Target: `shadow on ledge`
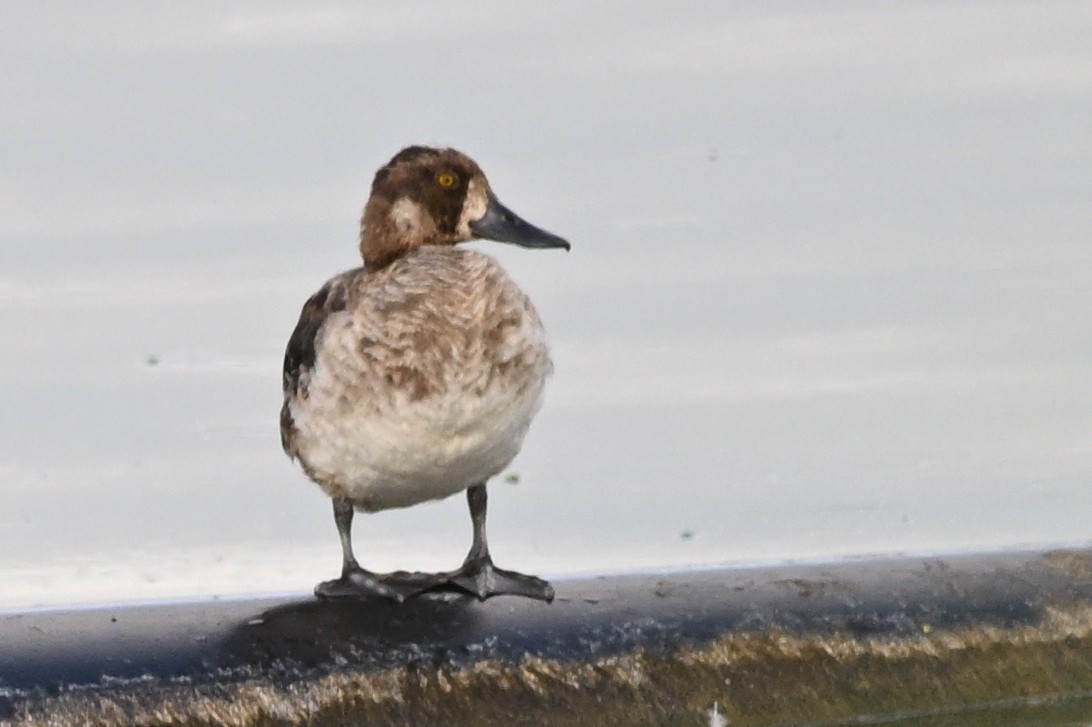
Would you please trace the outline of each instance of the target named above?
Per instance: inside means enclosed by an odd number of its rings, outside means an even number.
[[[815,565],[719,570],[559,581],[554,604],[502,597],[483,603],[450,595],[422,598],[400,605],[383,601],[233,600],[0,615],[0,724],[51,724],[318,725],[397,724],[703,725],[846,724],[880,720],[895,724],[977,723],[1005,724],[1002,713],[1038,708],[1092,715],[1092,550],[1070,550],[925,559],[879,559]]]

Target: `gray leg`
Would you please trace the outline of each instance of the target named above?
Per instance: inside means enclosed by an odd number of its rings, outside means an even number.
[[[464,563],[490,557],[487,541],[486,530],[487,506],[487,492],[485,484],[478,484],[467,489],[467,496],[473,531],[472,545]]]
[[[336,497],[333,501],[334,515],[343,553],[342,574],[340,578],[318,584],[315,589],[315,595],[330,598],[377,596],[401,602],[436,585],[438,577],[399,572],[390,574],[377,574],[361,568],[355,558],[352,550],[351,531],[354,509],[350,501]]]
[[[554,591],[549,583],[537,577],[497,568],[493,565],[488,546],[486,532],[487,494],[485,482],[469,487],[467,494],[473,529],[473,542],[461,569],[449,574],[448,583],[483,600],[492,596],[504,594],[519,595],[548,602],[554,599]]]
[[[350,502],[336,497],[333,502],[335,520],[343,553],[343,564],[342,575],[346,576],[353,571],[360,569],[352,551],[351,526],[354,515],[354,509]]]

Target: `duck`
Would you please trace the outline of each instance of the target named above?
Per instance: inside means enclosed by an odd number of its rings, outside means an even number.
[[[482,599],[506,593],[551,602],[554,587],[539,577],[495,567],[486,536],[487,482],[507,468],[518,452],[542,401],[546,382],[553,369],[544,327],[531,301],[491,256],[460,245],[471,240],[493,240],[532,249],[570,249],[569,242],[522,219],[499,201],[479,165],[459,150],[415,145],[402,149],[376,172],[360,221],[359,250],[364,264],[332,277],[305,302],[284,354],[280,430],[284,451],[331,500],[342,552],[342,575],[314,587],[321,598],[376,597],[402,601],[428,592],[455,591]],[[461,567],[444,573],[378,573],[362,568],[354,555],[351,530],[354,516],[446,498],[465,490],[474,535]]]

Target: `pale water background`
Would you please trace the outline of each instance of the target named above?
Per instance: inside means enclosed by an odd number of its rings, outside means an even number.
[[[491,487],[489,532],[498,564],[550,575],[905,552],[942,552],[1088,542],[1092,525],[1092,2],[956,2],[952,3],[475,3],[250,3],[2,3],[0,17],[0,607],[304,590],[337,572],[340,556],[328,501],[279,451],[280,358],[303,301],[330,275],[357,264],[356,222],[374,170],[406,143],[451,144],[475,156],[510,207],[574,243],[569,255],[476,243],[498,257],[533,297],[552,335],[557,373],[509,483]],[[454,567],[470,543],[464,498],[357,519],[357,555],[374,569]]]

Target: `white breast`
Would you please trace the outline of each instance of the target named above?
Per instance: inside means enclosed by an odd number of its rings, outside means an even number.
[[[544,332],[532,305],[492,259],[475,252],[445,248],[423,249],[403,265],[374,273],[360,272],[346,310],[330,315],[317,338],[315,364],[299,394],[288,402],[296,431],[295,450],[307,473],[332,496],[350,498],[359,509],[370,511],[399,507],[448,496],[500,473],[514,458],[541,402],[545,379],[551,370]]]

